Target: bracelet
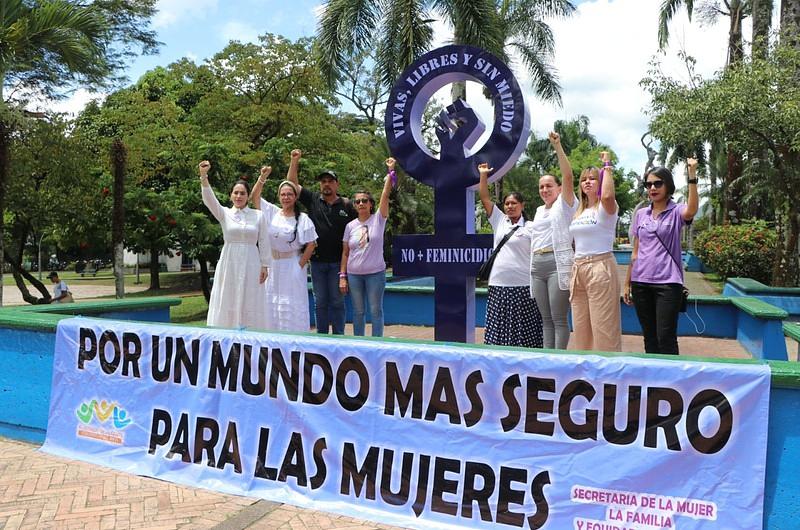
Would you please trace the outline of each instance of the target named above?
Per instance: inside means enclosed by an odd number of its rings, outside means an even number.
[[[340,279],[344,278],[345,280],[347,277],[347,273],[345,272],[339,272],[338,274]]]
[[[262,180],[260,177],[256,180],[263,185],[264,184],[266,184],[266,179]]]
[[[695,186],[698,182],[698,180],[697,178],[691,179],[692,178],[688,179],[687,180],[687,184],[695,184]]]

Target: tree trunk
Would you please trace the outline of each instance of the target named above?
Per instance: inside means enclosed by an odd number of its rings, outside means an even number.
[[[742,175],[742,155],[728,147],[727,166],[725,198],[723,216],[723,221],[737,221],[741,219],[741,193],[735,183]],[[730,5],[730,21],[727,64],[727,68],[740,63],[744,55],[742,41],[742,32],[741,28],[743,16],[743,1],[732,1]]]
[[[116,298],[120,299],[124,297],[124,182],[127,151],[123,142],[119,139],[115,139],[111,147],[111,154],[114,178],[113,189],[112,237],[115,285]]]
[[[736,64],[741,61],[744,55],[742,40],[742,22],[744,15],[744,7],[742,1],[736,0],[730,3],[729,38],[728,47],[727,66],[731,66]]]
[[[150,283],[149,290],[160,290],[159,271],[160,273],[158,260],[159,254],[158,249],[154,246],[150,248]]]
[[[5,233],[4,214],[5,198],[9,168],[9,149],[10,133],[8,124],[4,119],[0,118],[0,307],[3,307],[3,277],[5,266],[4,260],[5,252]],[[0,102],[3,107],[3,112],[5,109],[2,100]],[[0,77],[1,82],[4,77]]]
[[[800,282],[800,267],[798,263],[798,239],[800,235],[800,212],[795,202],[790,200],[785,212],[780,212],[777,216],[776,228],[778,239],[776,253],[772,270],[772,285],[778,287],[796,287]]]
[[[752,55],[754,59],[760,59],[765,60],[768,55],[768,44],[769,33],[771,26],[771,20],[773,0],[752,0],[751,4],[752,16]]]
[[[200,266],[200,275],[201,289],[205,298],[206,302],[210,302],[210,276],[207,261],[203,256],[198,259]]]
[[[800,48],[800,0],[782,0],[781,5],[781,13],[780,17],[781,23],[781,30],[783,42],[791,45],[796,48]]]
[[[29,304],[49,304],[51,301],[51,296],[45,285],[23,268],[16,258],[5,252],[4,261],[8,263],[11,268],[14,280],[22,295],[25,302]],[[25,281],[26,280],[42,294],[42,298],[38,298],[31,294]]]
[[[727,156],[727,172],[725,178],[723,222],[737,222],[741,220],[741,199],[742,195],[738,181],[742,174],[742,160],[741,155],[729,148]]]

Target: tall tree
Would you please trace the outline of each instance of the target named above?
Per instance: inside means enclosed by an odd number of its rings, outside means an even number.
[[[14,96],[32,91],[51,96],[63,87],[77,82],[97,86],[103,85],[133,52],[133,46],[140,46],[144,52],[153,52],[158,44],[148,26],[149,19],[155,12],[155,0],[99,0],[90,3],[71,0],[3,0],[0,4],[0,306],[2,302],[2,267],[4,236],[3,215],[9,167],[9,142],[14,123]],[[11,98],[5,97],[9,88]]]

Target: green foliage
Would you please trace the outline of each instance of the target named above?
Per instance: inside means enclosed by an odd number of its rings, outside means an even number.
[[[672,145],[692,145],[715,139],[724,143],[729,153],[750,153],[743,161],[742,177],[729,184],[742,191],[742,200],[746,205],[758,206],[765,216],[775,220],[780,242],[772,274],[772,284],[784,286],[796,285],[800,279],[800,264],[798,248],[800,213],[797,192],[800,182],[800,87],[797,81],[800,70],[800,50],[780,45],[773,48],[767,59],[743,60],[707,80],[693,74],[693,59],[686,58],[692,77],[688,84],[666,77],[655,67],[643,84],[651,94],[651,130],[655,136]]]
[[[724,279],[731,277],[744,277],[751,278],[766,284],[770,283],[770,269],[764,266],[767,257],[776,254],[777,236],[775,231],[769,228],[764,221],[751,221],[736,225],[729,225],[717,226],[705,231],[694,240],[694,251],[702,261]]]

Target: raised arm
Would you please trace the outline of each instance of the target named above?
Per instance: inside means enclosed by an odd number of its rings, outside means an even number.
[[[606,150],[601,153],[601,159],[603,163],[601,170],[603,173],[603,178],[601,187],[600,202],[607,214],[614,215],[617,211],[617,206],[615,198],[615,187],[613,175],[613,169],[610,163],[610,155]]]
[[[691,158],[687,158],[686,163],[688,170],[688,177],[687,184],[688,190],[687,205],[682,215],[685,222],[689,222],[693,219],[697,212],[699,207],[699,199],[697,181],[697,176],[696,172],[698,163],[697,159]]]
[[[560,141],[560,135],[555,132],[549,133],[548,138],[557,156],[559,166],[562,176],[562,189],[561,193],[562,199],[568,206],[572,207],[575,201],[574,182],[574,177],[571,165],[564,151]]]
[[[386,159],[387,175],[384,181],[384,185],[379,202],[379,209],[380,214],[384,219],[388,218],[389,212],[389,197],[392,185],[391,173],[395,171],[396,160],[391,157]]]
[[[478,167],[480,177],[479,184],[479,197],[483,206],[487,216],[491,217],[494,206],[494,204],[490,197],[488,186],[488,175],[494,169],[489,167],[487,163],[481,163]]]
[[[253,209],[257,210],[261,210],[261,195],[264,185],[272,170],[271,166],[262,166],[260,170],[260,175],[252,189],[250,197]]]
[[[298,179],[300,159],[301,159],[302,153],[300,149],[293,149],[290,154],[290,161],[289,168],[287,172],[286,179],[294,184],[298,187],[298,197],[302,187],[299,183]]]
[[[202,197],[204,203],[215,218],[220,222],[222,222],[224,218],[224,209],[214,193],[208,181],[208,172],[211,166],[210,162],[203,160],[198,166],[201,185]]]

